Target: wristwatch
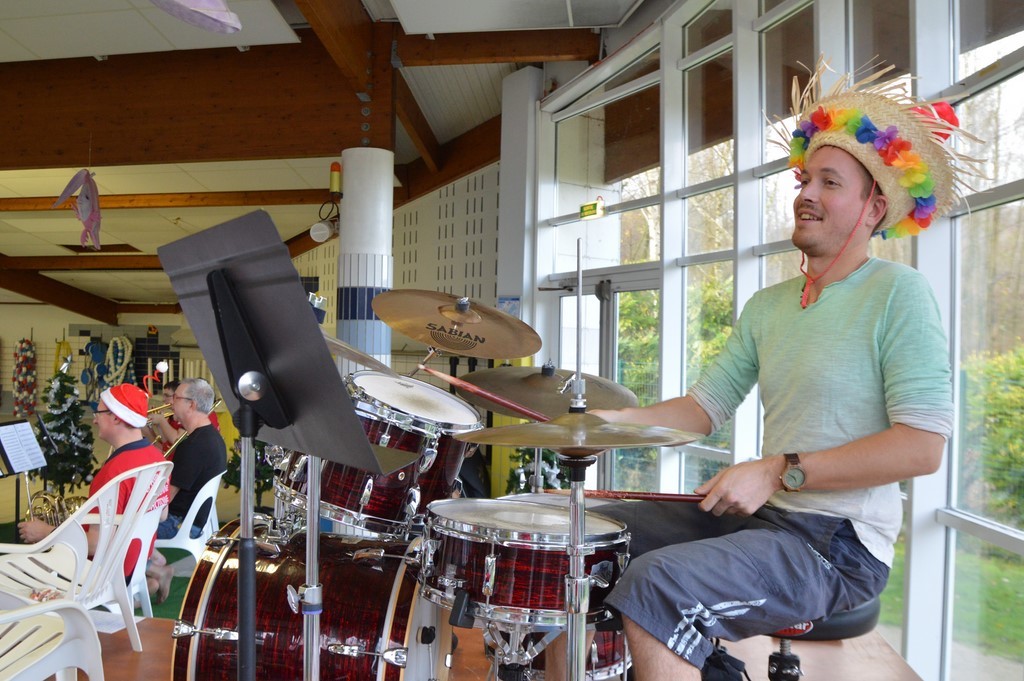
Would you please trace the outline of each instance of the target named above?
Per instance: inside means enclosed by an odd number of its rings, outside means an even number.
[[[788,453],[784,455],[787,465],[780,478],[783,488],[788,492],[798,492],[804,486],[806,479],[806,474],[800,463],[799,455],[795,453]]]

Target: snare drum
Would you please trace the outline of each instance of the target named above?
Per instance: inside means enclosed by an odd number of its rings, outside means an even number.
[[[372,444],[416,454],[414,462],[388,474],[374,474],[330,461],[322,462],[320,516],[334,523],[331,528],[333,532],[372,537],[401,537],[407,535],[415,519],[424,515],[430,502],[451,497],[463,459],[474,451],[476,445],[456,440],[453,435],[480,429],[482,425],[479,412],[460,398],[430,384],[411,378],[391,375],[375,371],[358,371],[346,377],[346,385],[368,439]],[[295,508],[306,509],[305,467],[308,457],[294,453],[281,479],[275,481],[275,493]]]
[[[568,547],[570,538],[569,509],[535,503],[507,500],[466,498],[436,501],[430,504],[427,519],[427,540],[424,545],[420,577],[425,598],[446,608],[453,608],[459,591],[468,593],[468,614],[481,621],[544,626],[562,626],[567,621],[565,601],[565,578],[569,571]],[[606,616],[601,605],[627,563],[629,536],[623,523],[588,511],[585,515],[584,544],[592,552],[584,558],[585,574],[595,578],[591,585],[588,621],[598,621]]]
[[[442,610],[420,597],[415,567],[405,561],[406,554],[414,553],[419,540],[404,542],[320,535],[320,578],[324,606],[320,619],[320,679],[358,679],[368,681],[419,681],[432,678],[447,678],[453,633]],[[286,587],[305,584],[305,533],[295,534],[276,557],[257,556],[255,589],[258,597],[255,628],[258,661],[255,672],[256,681],[301,681],[304,677],[304,618],[290,609]],[[180,621],[208,631],[220,628],[237,631],[238,623],[236,541],[218,549],[208,548],[198,562],[182,604]],[[172,681],[228,681],[236,678],[238,641],[218,639],[214,634],[200,633],[175,640],[172,656]],[[404,667],[399,665],[403,652],[407,659]],[[391,650],[384,658],[378,654]]]

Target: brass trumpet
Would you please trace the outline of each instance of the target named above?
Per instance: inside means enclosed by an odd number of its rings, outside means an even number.
[[[160,405],[155,407],[151,408],[147,411],[147,415],[162,412],[166,412],[166,413],[161,414],[167,418],[171,417],[173,413],[173,409],[172,405]]]

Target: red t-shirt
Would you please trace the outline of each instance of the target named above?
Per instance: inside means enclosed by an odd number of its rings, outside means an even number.
[[[143,439],[126,445],[114,451],[97,472],[90,485],[90,496],[115,477],[127,471],[147,465],[165,461],[164,455],[147,441]],[[128,549],[124,565],[124,573],[127,578],[131,575],[138,559],[141,547],[138,540],[133,540]],[[134,487],[135,480],[126,480],[120,484],[116,509],[117,513],[123,513]],[[158,508],[169,504],[169,489],[166,483],[163,490],[156,498],[153,508]],[[155,534],[150,542],[149,553],[151,553],[156,539]]]

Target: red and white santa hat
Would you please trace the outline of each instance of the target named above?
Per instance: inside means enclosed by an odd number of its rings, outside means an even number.
[[[114,415],[131,426],[139,428],[145,425],[148,419],[148,394],[140,388],[131,384],[119,384],[103,391],[100,396],[100,401],[109,408]]]

